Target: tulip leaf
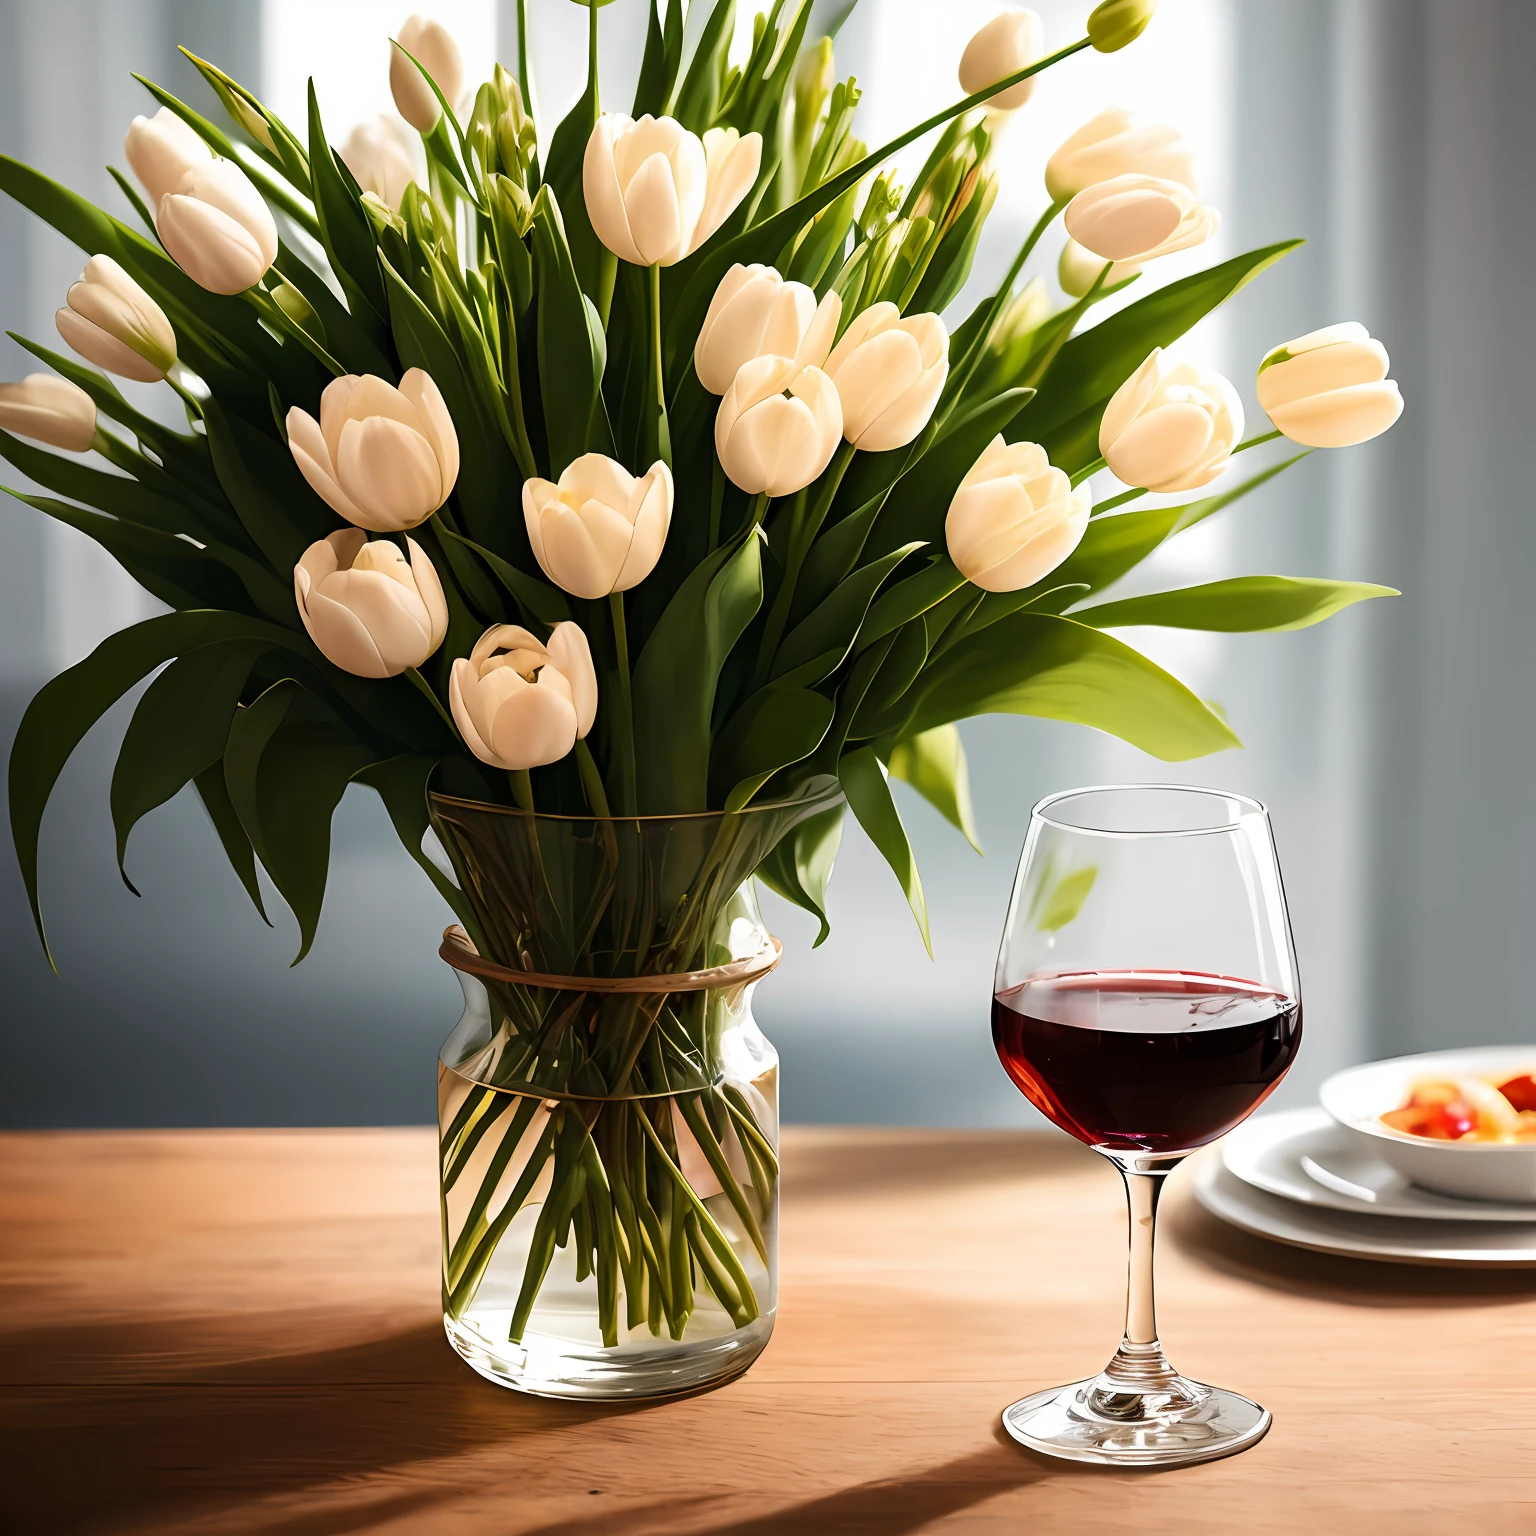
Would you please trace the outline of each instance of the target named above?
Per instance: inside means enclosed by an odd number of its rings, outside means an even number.
[[[1400,594],[1393,588],[1366,583],[1268,575],[1253,575],[1136,597],[1075,611],[1073,618],[1101,629],[1145,625],[1230,633],[1299,630],[1316,624],[1358,601]]]
[[[324,333],[323,338],[326,347],[351,373],[376,375],[392,381],[400,372],[392,347],[386,351],[388,337],[382,326],[362,324],[337,297],[323,277],[285,243],[280,243],[278,256],[274,266],[279,275],[302,295],[316,313]],[[297,402],[308,407],[310,401]]]
[[[572,619],[571,611],[564,592],[526,573],[486,548],[444,527],[440,530],[448,539],[475,552],[519,604],[534,620],[549,626]]]
[[[712,800],[722,800],[727,812],[741,810],[775,773],[810,756],[824,739],[835,710],[830,698],[806,688],[762,688],[746,701],[718,735],[711,761]]]
[[[982,851],[975,827],[967,760],[957,727],[951,723],[919,733],[897,744],[891,752],[888,764],[890,775],[909,784],[961,832],[979,855]]]
[[[1010,441],[1029,440],[1042,443],[1055,465],[1073,474],[1098,458],[1098,424],[1111,395],[1136,371],[1155,348],[1167,347],[1259,274],[1301,244],[1301,240],[1288,240],[1257,249],[1158,289],[1063,344],[1044,377],[1040,395],[1018,415],[1005,434]]]
[[[932,945],[924,895],[916,860],[888,784],[886,773],[873,748],[865,745],[842,756],[837,772],[850,808],[901,884],[931,959]]]
[[[698,565],[677,590],[642,649],[633,674],[633,704],[640,813],[645,814],[695,813],[708,808],[711,726],[717,685],[724,662],[760,608],[763,594],[760,537],[755,530],[714,552]]]
[[[826,893],[840,845],[845,806],[839,802],[807,819],[785,836],[757,868],[756,877],[779,895],[817,918],[821,927],[812,947],[818,947],[831,934],[826,909]]]
[[[681,68],[684,37],[683,0],[651,0],[646,42],[630,115],[637,120],[646,113],[658,117],[666,114]]]
[[[772,677],[779,687],[818,683],[842,662],[857,640],[862,647],[875,594],[894,569],[924,545],[916,541],[862,567],[844,580],[785,637],[774,659]],[[901,583],[893,591],[900,591],[908,583]],[[883,597],[875,606],[876,611],[884,601]]]
[[[165,802],[222,758],[231,722],[256,658],[269,648],[265,641],[233,641],[198,647],[173,660],[148,686],[136,707],[119,751],[111,783],[110,802],[116,836],[118,865],[125,883],[137,894],[123,867],[131,830],[142,817]]]
[[[920,617],[966,585],[967,580],[946,556],[939,555],[927,566],[883,593],[871,609],[857,636],[860,650],[912,620]],[[923,546],[914,544],[903,547],[903,552]]]
[[[595,235],[586,206],[583,187],[583,165],[586,148],[600,112],[597,43],[598,17],[595,5],[589,17],[590,41],[588,80],[583,92],[552,134],[542,177],[563,216],[563,233],[575,276],[582,291],[605,320],[609,311],[616,273],[616,259]]]
[[[701,136],[714,123],[720,102],[720,85],[726,74],[727,54],[734,39],[735,0],[716,0],[704,24],[673,104],[671,115],[688,130]]]
[[[308,87],[309,159],[314,205],[322,244],[356,321],[374,335],[376,346],[385,347],[390,313],[377,244],[369,218],[326,139],[312,78]]]
[[[306,656],[315,654],[307,639],[264,620],[224,611],[192,609],[156,616],[108,636],[87,658],[46,683],[33,698],[23,716],[12,745],[9,769],[9,798],[12,835],[39,936],[48,949],[37,894],[37,846],[42,817],[53,788],[68,759],[90,728],[135,684],[165,662],[182,652],[223,640],[261,640]]]
[[[261,892],[254,851],[230,799],[221,761],[198,774],[193,782],[232,868],[264,921],[270,927]]]
[[[282,680],[265,691],[253,704],[238,711],[230,727],[223,761],[230,799],[260,860],[300,924],[300,948],[293,965],[303,959],[314,941],[327,883],[332,816],[348,784],[378,760],[376,752],[347,729],[327,706],[292,680]]]
[[[1164,761],[1182,761],[1242,745],[1223,719],[1179,681],[1132,648],[1098,630],[1066,618],[1021,611],[953,644],[925,671],[902,735],[983,713],[1016,713],[1072,722],[1105,731]]]

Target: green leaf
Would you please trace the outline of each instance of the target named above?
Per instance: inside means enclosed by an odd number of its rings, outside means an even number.
[[[712,718],[716,688],[724,661],[762,604],[761,542],[755,530],[740,542],[722,547],[699,564],[677,590],[647,641],[634,668],[633,697],[640,812],[644,814],[676,814],[707,809]]]
[[[111,784],[110,798],[120,874],[135,894],[124,867],[127,843],[136,823],[221,759],[231,722],[255,659],[269,648],[264,641],[234,641],[200,647],[177,658],[155,678],[139,701],[119,751]]]
[[[544,168],[544,183],[564,214],[563,234],[580,289],[597,307],[603,317],[608,313],[616,271],[616,260],[594,233],[585,204],[583,188],[583,164],[586,147],[599,115],[599,93],[596,48],[597,19],[595,6],[590,16],[591,44],[588,78],[582,94],[554,130]]]
[[[346,728],[329,708],[290,679],[274,684],[250,706],[239,711],[230,729],[224,759],[229,796],[265,869],[299,921],[301,942],[295,965],[309,952],[317,929],[327,883],[332,815],[348,784],[377,760],[377,754]]]
[[[549,626],[572,619],[571,611],[565,594],[547,583],[526,573],[491,551],[443,526],[439,529],[446,537],[472,550],[482,559],[507,590],[534,619]]]
[[[1356,602],[1378,597],[1401,595],[1394,589],[1375,584],[1270,575],[1254,575],[1121,600],[1074,612],[1073,618],[1101,629],[1147,625],[1220,632],[1288,631],[1311,627]]]
[[[1038,931],[1053,934],[1070,925],[1080,914],[1097,881],[1099,870],[1098,865],[1086,865],[1057,874],[1054,860],[1048,855],[1029,898],[1028,907],[1029,921]]]
[[[683,0],[651,0],[646,43],[630,115],[637,120],[646,113],[658,117],[665,115],[680,71],[683,45]],[[665,21],[660,13],[665,6]]]
[[[826,912],[826,893],[840,845],[845,805],[839,802],[807,819],[781,840],[756,871],[756,877],[779,895],[817,918],[821,926],[812,947],[818,947],[830,934],[830,925]]]
[[[193,782],[233,869],[264,922],[271,926],[264,908],[254,852],[230,800],[221,761],[198,774]]]
[[[308,87],[309,159],[315,210],[319,222],[321,243],[345,294],[353,317],[374,335],[375,341],[382,349],[390,311],[372,225],[353,187],[342,173],[325,134],[312,78]]]
[[[925,900],[916,861],[889,787],[884,769],[872,748],[862,747],[844,755],[839,762],[838,775],[848,802],[858,821],[896,875],[919,927],[928,955],[932,958],[932,946]]]
[[[890,775],[908,783],[961,832],[978,854],[982,852],[975,827],[966,755],[956,725],[947,724],[922,732],[899,743],[891,752],[888,764]]]
[[[939,555],[926,567],[885,592],[873,606],[859,632],[859,649],[863,649],[877,640],[924,614],[966,585],[967,580],[945,556]],[[923,546],[915,544],[903,547],[905,551]]]
[[[474,933],[473,911],[463,894],[426,856],[422,848],[423,839],[430,825],[427,794],[431,779],[442,759],[433,754],[408,754],[374,763],[357,775],[357,781],[366,784],[379,794],[401,843],[461,921]]]
[[[686,128],[701,136],[714,123],[720,100],[720,83],[726,72],[726,58],[734,38],[735,0],[716,0],[704,25],[673,105],[672,116]]]
[[[109,636],[88,657],[42,686],[25,711],[13,742],[9,767],[9,798],[12,835],[38,933],[48,950],[37,894],[37,848],[41,822],[51,791],[75,747],[102,715],[149,672],[180,653],[223,640],[259,640],[309,656],[316,654],[307,640],[266,621],[227,612],[195,610],[157,616]]]
[[[916,703],[903,735],[982,713],[1014,713],[1056,719],[1104,730],[1165,761],[1182,761],[1242,745],[1224,721],[1189,689],[1142,654],[1103,632],[1067,618],[1023,612],[1012,615],[956,643],[925,671]]]
[[[387,335],[373,316],[371,325],[362,325],[335,295],[330,286],[302,257],[285,244],[280,244],[275,270],[301,294],[315,312],[323,329],[325,346],[350,372],[392,379],[401,371],[391,349],[386,353]]]
[[[727,724],[716,741],[711,766],[711,799],[723,801],[726,812],[741,810],[775,773],[812,755],[825,736],[835,714],[832,699],[805,688],[763,688],[748,699]]]

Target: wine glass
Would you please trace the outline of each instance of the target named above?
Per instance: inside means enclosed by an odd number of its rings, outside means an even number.
[[[1004,1426],[1015,1439],[1038,1452],[1074,1460],[1125,1466],[1174,1466],[1223,1457],[1256,1443],[1270,1427],[1270,1412],[1237,1393],[1185,1379],[1170,1365],[1158,1340],[1153,1297],[1154,1220],[1163,1180],[1184,1156],[1239,1124],[1270,1094],[1293,1060],[1302,1035],[1300,991],[1279,867],[1265,807],[1239,794],[1173,785],[1087,787],[1050,796],[1035,806],[1013,891],[997,966],[992,1020],[995,1049],[1016,1085],[1047,1117],[1114,1163],[1124,1178],[1129,1208],[1130,1258],[1125,1330],[1119,1349],[1099,1376],[1022,1398],[1003,1413]]]

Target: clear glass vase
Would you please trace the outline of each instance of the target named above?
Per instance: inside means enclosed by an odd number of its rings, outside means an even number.
[[[778,1057],[752,1018],[751,995],[780,952],[763,925],[749,877],[784,833],[830,804],[826,793],[734,814],[616,819],[544,816],[432,795],[432,813],[474,921],[446,934],[442,953],[458,971],[467,1006],[439,1056],[444,1327],[469,1365],[494,1382],[541,1395],[595,1399],[661,1395],[711,1385],[743,1371],[769,1340],[776,1306],[778,1198]]]

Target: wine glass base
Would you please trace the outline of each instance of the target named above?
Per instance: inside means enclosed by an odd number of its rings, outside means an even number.
[[[1271,1427],[1270,1411],[1234,1392],[1177,1378],[1173,1397],[1179,1406],[1169,1409],[1169,1393],[1126,1394],[1106,1404],[1103,1399],[1104,1378],[1098,1377],[1031,1394],[1003,1410],[1002,1424],[1011,1437],[1031,1450],[1058,1458],[1110,1466],[1163,1468],[1194,1464],[1238,1453],[1257,1443]]]

